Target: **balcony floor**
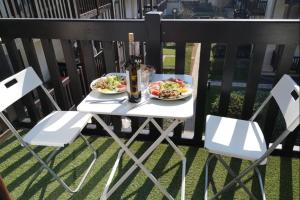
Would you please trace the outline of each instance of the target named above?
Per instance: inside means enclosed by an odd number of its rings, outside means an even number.
[[[44,170],[30,186],[34,173],[38,170],[40,166],[27,150],[21,147],[19,143],[12,137],[0,145],[0,173],[12,194],[13,199],[70,199],[71,195],[67,192]],[[260,169],[265,180],[265,190],[267,195],[267,199],[299,199],[300,181],[299,167],[300,159],[295,159],[275,157],[271,157],[266,167],[262,166]],[[89,140],[97,150],[98,156],[96,163],[84,184],[82,189],[78,193],[74,194],[72,199],[98,199],[103,189],[118,152],[118,146],[111,138],[95,137],[88,137]],[[179,160],[169,145],[161,144],[146,162],[146,167],[152,171],[161,182],[176,199],[180,199],[180,183],[181,169]],[[79,182],[79,177],[86,168],[91,159],[89,151],[85,147],[82,140],[78,139],[77,141],[57,155],[51,163],[68,184]],[[203,199],[204,181],[205,172],[204,167],[205,161],[208,155],[207,151],[202,148],[198,148],[182,146],[180,148],[187,157],[186,199]],[[159,191],[145,175],[140,171],[136,171],[126,182],[110,199],[162,199],[162,195]],[[230,177],[219,163],[212,162],[210,170],[214,169],[213,182],[213,188],[210,184],[210,193],[212,194],[212,188],[220,189],[226,182],[230,181]],[[235,192],[229,191],[221,199],[246,199],[247,195],[240,187]],[[138,141],[133,144],[131,148],[137,155],[141,155],[151,143]],[[249,162],[240,162],[240,160],[227,158],[227,160],[236,171],[242,170]],[[259,195],[259,186],[256,177],[254,181],[248,179],[247,186],[257,195]],[[33,147],[44,159],[49,152],[50,148],[38,147]],[[120,169],[127,169],[132,163],[126,155],[122,160]],[[120,177],[121,173],[116,176]]]

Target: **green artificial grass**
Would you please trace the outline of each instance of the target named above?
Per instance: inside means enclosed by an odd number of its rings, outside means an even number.
[[[163,48],[163,55],[175,55],[175,49],[169,48]]]
[[[175,57],[165,57],[164,60],[163,64],[165,68],[166,67],[173,67],[175,70],[174,66],[175,68]]]
[[[0,145],[0,173],[6,184],[14,199],[74,199],[78,200],[87,199],[98,199],[104,187],[117,155],[119,148],[117,144],[110,138],[89,136],[88,139],[97,150],[98,156],[96,163],[80,191],[72,195],[65,191],[57,181],[53,180],[51,175],[44,170],[33,183],[32,178],[41,165],[12,137]],[[295,159],[278,157],[270,157],[267,165],[260,167],[264,180],[267,199],[299,199],[299,159]],[[145,162],[146,167],[158,177],[160,181],[175,198],[180,200],[180,191],[181,171],[180,160],[169,145],[161,144]],[[77,139],[72,145],[68,147],[58,154],[50,165],[61,175],[66,182],[74,187],[74,184],[78,184],[80,176],[87,167],[92,158],[88,150],[83,143],[81,139]],[[186,193],[186,199],[203,199],[205,170],[204,165],[208,155],[207,151],[202,148],[180,146],[180,148],[187,158]],[[140,170],[136,170],[130,177],[114,194],[110,199],[133,199],[137,200],[148,199],[163,199],[163,196],[158,189]],[[220,164],[212,161],[210,167],[210,171],[214,170],[213,180],[210,185],[210,194],[212,194],[212,188],[218,190],[223,186],[230,181],[230,177]],[[222,199],[248,199],[247,195],[241,188],[237,188],[233,193],[232,189],[222,196]],[[131,147],[132,151],[139,156],[153,143],[136,141]],[[244,169],[249,162],[226,158],[229,164],[237,171]],[[128,160],[128,156],[123,156],[116,179],[117,180],[123,172],[131,166],[133,162]],[[248,178],[246,184],[256,195],[259,195],[258,182],[256,178],[253,180]],[[46,147],[32,147],[44,158],[48,155],[50,148]]]

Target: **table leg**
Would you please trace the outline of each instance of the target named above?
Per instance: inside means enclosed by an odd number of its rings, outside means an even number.
[[[137,167],[137,166],[141,168],[144,173],[149,177],[165,196],[169,199],[173,199],[173,198],[151,173],[147,169],[142,163],[154,150],[164,139],[168,138],[168,134],[180,123],[183,121],[175,119],[169,127],[164,131],[161,129],[158,130],[161,131],[161,135],[149,148],[139,159],[128,149],[127,145],[124,144],[116,135],[106,124],[101,118],[96,115],[93,115],[93,116],[113,138],[121,147],[123,149],[119,151],[119,155],[122,150],[124,151],[128,154],[130,158],[134,160],[135,164],[127,171],[111,189],[111,190],[106,193],[106,192],[108,188],[103,192],[101,196],[101,200],[107,199],[128,177]],[[184,158],[184,156],[183,155],[175,145],[170,139],[168,139],[168,143],[169,142],[171,141],[171,145],[178,154],[179,151]],[[130,144],[138,134],[138,130],[134,135],[126,144]],[[183,171],[182,175],[186,176],[185,175],[185,160],[184,162]],[[145,122],[154,121],[155,123],[155,120],[150,118],[145,121]],[[182,193],[181,198],[184,199],[184,188]],[[182,185],[183,187],[185,181],[183,177],[183,181]],[[111,181],[111,179],[109,183],[110,185]],[[173,147],[175,146],[176,148]]]
[[[181,191],[181,200],[185,199],[185,183],[186,167],[186,157],[184,155],[167,135],[165,139],[167,140],[167,141],[171,146],[177,154],[178,154],[182,161],[182,174]],[[161,134],[163,131],[159,124],[153,119],[151,121]]]
[[[108,190],[115,174],[117,168],[123,153],[124,153],[124,151],[121,147],[121,150],[119,152],[111,173],[104,189],[103,193],[107,193]],[[126,147],[130,147],[129,146],[134,140],[138,135],[146,126],[149,122],[150,122],[151,118],[147,118],[145,121],[134,134],[126,143]]]

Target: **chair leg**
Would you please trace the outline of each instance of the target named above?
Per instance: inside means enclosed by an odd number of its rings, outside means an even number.
[[[219,155],[216,155],[217,158],[221,163],[227,170],[232,177],[235,178],[237,176],[234,171],[230,168],[223,158]],[[249,190],[240,179],[237,179],[236,181],[247,193],[252,199],[257,200],[257,199],[253,194],[250,190],[249,192]]]
[[[233,178],[234,179],[220,191],[211,198],[209,199],[214,199],[224,192],[229,189],[229,184],[231,184],[230,187],[234,186],[233,185],[232,183],[233,181],[237,183],[243,187],[243,188],[251,198],[257,200],[257,199],[254,195],[244,184],[241,179],[244,176],[248,173],[250,172],[245,170],[241,172],[240,175],[235,174],[232,170],[220,155],[216,155],[215,153],[215,156],[228,171],[229,173]],[[266,200],[265,194],[263,186],[263,182],[258,168],[256,165],[253,169],[257,174],[259,180],[260,188],[262,195],[262,199],[265,200]],[[205,186],[205,200],[207,200],[207,178],[208,168],[208,164],[207,162],[206,167]],[[209,156],[208,162],[211,160]],[[251,164],[250,167],[252,166]]]
[[[35,174],[31,179],[31,180],[27,186],[27,188],[26,188],[27,190],[34,181],[40,174],[45,167],[42,165],[35,173]],[[47,158],[45,161],[45,162],[48,166],[49,163],[52,159],[57,153],[61,148],[58,148],[56,149],[52,152],[51,153]]]
[[[254,168],[256,173],[257,174],[260,186],[261,193],[262,195],[262,199],[265,200],[266,200],[266,196],[265,193],[262,179],[261,174],[258,168],[256,167]]]
[[[204,200],[207,200],[208,198],[208,180],[209,182],[208,177],[209,164],[211,160],[215,157],[215,154],[210,154],[206,162],[205,167],[205,187]]]
[[[95,150],[85,137],[80,133],[79,136],[83,139],[86,144],[90,149],[92,152],[94,157],[88,168],[85,172],[80,182],[76,188],[75,189],[71,189],[62,179],[62,178],[57,175],[48,165],[48,162],[43,160],[38,154],[34,152],[34,151],[31,147],[26,144],[25,146],[32,154],[42,165],[43,168],[46,168],[49,173],[62,185],[65,189],[71,193],[74,193],[78,191],[81,187],[88,174],[89,173],[97,158],[97,154]],[[55,154],[54,153],[55,151],[50,154],[50,155],[47,159],[47,160],[51,160],[50,157],[52,158]]]

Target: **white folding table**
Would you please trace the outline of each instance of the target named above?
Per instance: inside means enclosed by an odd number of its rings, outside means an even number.
[[[98,122],[111,136],[120,146],[122,150],[120,150],[113,168],[104,190],[101,196],[101,200],[107,199],[130,175],[138,166],[147,175],[168,199],[174,199],[152,174],[143,164],[143,162],[155,149],[163,140],[166,140],[180,157],[182,162],[181,200],[185,199],[185,184],[186,162],[186,158],[169,137],[169,135],[177,125],[183,122],[188,118],[193,117],[193,96],[181,100],[171,101],[166,101],[154,99],[150,99],[144,94],[140,103],[131,103],[127,101],[121,103],[115,102],[104,102],[90,103],[89,100],[102,100],[116,98],[121,99],[127,96],[126,94],[108,95],[101,94],[93,91],[76,107],[78,111],[91,113]],[[102,119],[97,114],[106,115],[142,117],[147,118],[129,140],[124,144],[120,139]],[[158,138],[144,153],[140,158],[137,158],[128,147],[141,132],[150,121],[154,125],[161,134]],[[117,182],[110,190],[109,188],[114,176],[121,158],[124,151],[135,162],[131,167]],[[192,85],[192,77],[188,75],[155,74],[154,74],[151,79],[151,81],[163,80],[171,77],[181,79]],[[172,122],[164,131],[154,118],[170,119]]]

